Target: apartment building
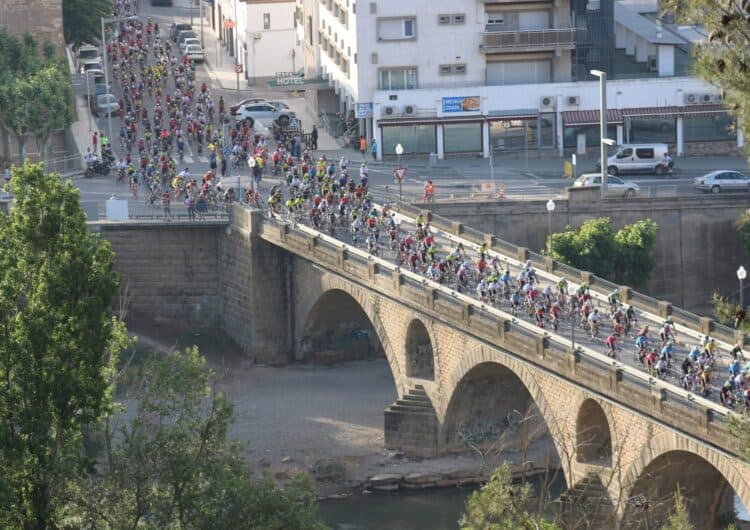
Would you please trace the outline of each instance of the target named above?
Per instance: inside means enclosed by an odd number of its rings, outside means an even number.
[[[295,72],[303,67],[301,43],[297,37],[295,0],[218,0],[207,7],[206,12],[211,24],[222,35],[222,44],[235,59],[235,64],[241,64],[243,68],[242,78],[243,84],[256,85],[275,78],[278,72]]]
[[[676,77],[674,56],[679,38],[657,20],[612,0],[338,0],[297,0],[297,36],[303,42],[305,75],[325,78],[329,87],[307,92],[307,101],[313,113],[358,119],[360,134],[378,140],[379,156],[390,156],[399,142],[409,154],[436,153],[438,157],[466,154],[489,156],[491,151],[536,150],[564,155],[566,151],[584,153],[598,147],[598,84],[589,73],[594,68],[607,72],[614,80],[608,83],[610,134],[619,141],[666,141],[673,144],[678,154],[691,151],[690,146],[710,138],[733,150],[744,141],[733,130],[714,88],[694,78]],[[617,78],[619,56],[646,63],[653,81]],[[627,27],[619,27],[614,11],[625,9],[620,15]]]

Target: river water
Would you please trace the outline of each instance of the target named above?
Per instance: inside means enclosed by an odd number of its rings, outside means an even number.
[[[319,503],[319,518],[334,530],[456,530],[467,499],[475,488],[458,488],[449,488],[380,493],[351,497],[346,499],[328,500]],[[550,494],[555,499],[562,490],[564,484],[561,479],[551,485]],[[532,478],[532,486],[537,487],[539,483]]]

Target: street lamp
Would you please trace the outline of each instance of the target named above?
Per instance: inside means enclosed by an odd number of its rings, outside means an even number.
[[[254,169],[256,165],[256,161],[254,156],[250,156],[247,163],[251,171],[250,180],[250,187],[251,191],[254,191]],[[238,184],[239,182],[239,176],[238,178]]]
[[[105,83],[108,95],[111,89],[109,81],[107,43],[105,33],[105,23],[120,22],[124,19],[115,17],[101,17],[101,26],[102,48],[104,59],[104,67]],[[108,139],[110,146],[113,141],[112,126],[111,107],[109,104],[107,108],[108,128]]]
[[[547,253],[549,255],[551,251],[552,222],[552,213],[554,212],[556,205],[554,201],[551,199],[546,202],[546,208],[548,212],[548,228]]]
[[[395,152],[397,156],[397,164],[398,168],[401,168],[401,156],[404,150],[402,144],[398,143],[395,147]],[[403,175],[398,178],[399,184],[399,203],[403,202],[402,201],[402,185]]]
[[[600,158],[602,182],[601,187],[601,198],[604,199],[607,195],[607,152],[604,140],[607,136],[607,112],[606,89],[606,84],[607,74],[599,70],[590,70],[591,75],[599,78],[600,82]]]
[[[744,309],[743,286],[743,282],[747,276],[747,271],[742,265],[737,269],[736,273],[739,283],[740,291],[739,289],[740,306],[741,311]]]

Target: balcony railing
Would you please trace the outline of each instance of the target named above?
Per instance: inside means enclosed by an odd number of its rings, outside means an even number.
[[[521,50],[541,50],[572,49],[575,45],[576,28],[557,28],[553,29],[483,32],[483,44],[479,48],[486,53],[494,53],[513,52]]]

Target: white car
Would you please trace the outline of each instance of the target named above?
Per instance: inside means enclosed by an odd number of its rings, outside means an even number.
[[[76,56],[76,64],[80,67],[85,62],[94,60],[101,61],[99,49],[92,45],[86,44],[82,44],[78,50]]]
[[[707,192],[718,193],[724,191],[750,191],[750,177],[736,171],[726,170],[717,170],[700,177],[695,178],[694,183],[694,187],[700,191]]]
[[[262,137],[271,138],[272,134],[270,130],[264,123],[257,119],[253,123],[252,130],[253,128],[254,133]]]
[[[255,119],[262,119],[270,122],[277,123],[282,126],[286,126],[295,116],[294,112],[280,109],[272,105],[268,102],[259,102],[241,105],[234,117],[238,121],[248,120],[252,123]]]
[[[189,60],[197,62],[204,62],[205,58],[204,52],[200,45],[187,45],[184,50],[185,54]]]
[[[183,51],[188,45],[194,45],[201,46],[200,39],[191,37],[184,40],[182,46]]]
[[[637,196],[640,192],[640,188],[638,184],[630,181],[624,181],[618,177],[611,175],[607,175],[607,195],[615,197],[632,197]],[[578,177],[574,182],[573,187],[601,187],[601,174],[595,173],[590,174],[584,174]]]

